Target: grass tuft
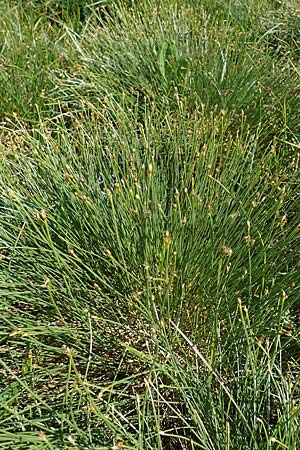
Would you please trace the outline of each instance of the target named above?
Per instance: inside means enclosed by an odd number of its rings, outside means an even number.
[[[1,21],[0,108],[0,400],[0,448],[31,449],[97,449],[226,450],[299,449],[299,416],[299,158],[297,5],[271,1],[149,2],[130,2],[5,2],[0,5]]]

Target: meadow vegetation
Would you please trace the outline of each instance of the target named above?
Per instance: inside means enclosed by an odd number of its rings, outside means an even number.
[[[152,450],[296,450],[300,448],[299,358],[300,320],[300,222],[299,153],[300,143],[300,11],[298,1],[256,0],[179,0],[103,1],[1,0],[0,11],[0,449]]]

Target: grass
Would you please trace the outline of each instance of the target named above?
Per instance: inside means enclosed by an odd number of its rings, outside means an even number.
[[[298,25],[300,13],[297,3],[270,1],[205,1],[151,2],[138,2],[1,2],[0,127],[0,295],[1,321],[0,344],[0,448],[27,449],[112,449],[297,450],[299,446],[299,246],[299,52]]]

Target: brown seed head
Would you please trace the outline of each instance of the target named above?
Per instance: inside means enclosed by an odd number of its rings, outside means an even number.
[[[38,434],[41,440],[44,441],[46,440],[46,435],[44,431],[40,431]]]
[[[172,240],[173,239],[171,239],[169,231],[167,230],[165,233],[165,235],[164,240],[168,247],[169,245],[170,247]]]
[[[69,181],[73,180],[74,179],[73,175],[67,172],[67,173],[64,174],[65,178]]]
[[[230,256],[232,253],[232,248],[224,245],[221,248],[221,252],[226,255]]]
[[[44,281],[43,287],[46,287],[50,285],[51,283],[50,279],[47,277],[46,277]]]

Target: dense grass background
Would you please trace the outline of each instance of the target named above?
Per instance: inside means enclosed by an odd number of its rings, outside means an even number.
[[[299,424],[299,292],[300,270],[299,187],[300,11],[297,2],[261,1],[95,1],[0,1],[0,167],[0,382],[0,447],[18,449],[219,449],[298,449],[300,445]]]

